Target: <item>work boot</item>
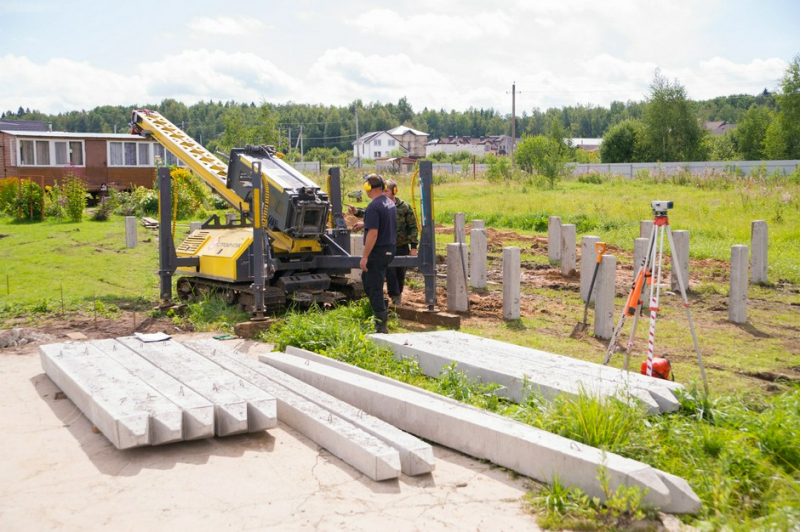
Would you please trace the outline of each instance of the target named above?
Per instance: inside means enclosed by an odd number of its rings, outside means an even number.
[[[397,296],[392,296],[392,302],[394,306],[400,306],[401,304],[401,295],[395,295]]]
[[[375,323],[375,332],[378,333],[388,334],[388,324],[387,326],[389,312],[387,311],[375,313],[376,322]]]

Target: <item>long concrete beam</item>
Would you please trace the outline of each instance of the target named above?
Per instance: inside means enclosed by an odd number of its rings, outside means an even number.
[[[271,389],[265,388],[251,378],[252,372],[241,373],[237,366],[226,365],[220,353],[275,383],[358,427],[393,448],[399,453],[401,469],[404,474],[411,476],[429,473],[434,470],[435,464],[432,447],[423,441],[331,395],[321,391],[279,370],[251,359],[218,341],[209,339],[188,341],[183,344],[201,353],[266,390],[278,399],[278,416],[281,420],[281,396]]]
[[[612,396],[624,400],[632,398],[646,406],[650,413],[677,411],[680,405],[672,390],[681,386],[673,383],[570,358],[454,331],[384,335],[372,335],[373,340],[392,349],[397,356],[416,359],[424,373],[435,378],[443,368],[453,362],[471,378],[501,384],[507,388],[501,392],[512,401],[521,402],[531,389],[539,391],[546,399],[562,393],[577,395],[583,392],[599,396]]]
[[[156,389],[168,399],[180,407],[183,413],[183,436],[185,440],[208,438],[214,436],[214,404],[184,384],[179,380],[168,374],[124,345],[114,339],[92,340],[92,345],[123,366],[134,375]]]
[[[265,430],[277,427],[277,418],[275,398],[188,348],[172,340],[161,342],[145,343],[134,337],[121,337],[118,341],[158,367],[215,404],[216,434],[222,436],[239,433]]]
[[[660,471],[645,464],[596,449],[506,418],[464,405],[455,404],[451,401],[436,401],[428,394],[419,394],[405,387],[396,386],[289,355],[274,353],[259,356],[261,360],[400,428],[414,434],[479,458],[483,458],[541,481],[551,481],[556,475],[569,485],[577,486],[592,497],[604,497],[596,478],[599,467],[606,467],[612,490],[622,485],[636,486],[647,490],[644,502],[672,513],[696,513],[700,508],[700,500],[683,479]]]
[[[40,346],[40,357],[43,368],[48,376],[107,438],[116,447],[120,449],[168,443],[182,440],[182,413],[179,407],[91,344],[61,343]]]
[[[284,386],[272,380],[260,372],[265,365],[240,355],[234,354],[232,350],[213,340],[187,341],[184,345],[242,379],[246,380],[276,398],[278,419],[282,421],[355,468],[373,480],[378,481],[397,478],[400,473],[400,457],[397,451],[334,413],[308,400]]]

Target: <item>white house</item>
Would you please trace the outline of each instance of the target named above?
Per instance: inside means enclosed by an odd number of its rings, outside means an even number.
[[[399,148],[403,148],[406,153],[408,152],[402,145],[400,140],[386,131],[378,131],[376,132],[369,132],[353,142],[354,148],[354,156],[358,158],[368,158],[375,159],[385,157],[393,151]]]
[[[398,126],[386,132],[400,140],[402,147],[406,150],[408,155],[412,157],[422,157],[426,156],[426,145],[428,137],[427,133],[404,126]]]

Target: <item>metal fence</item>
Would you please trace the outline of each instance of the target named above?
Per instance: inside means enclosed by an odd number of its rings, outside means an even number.
[[[784,160],[780,161],[718,161],[696,162],[646,163],[583,164],[573,165],[572,175],[580,175],[590,173],[597,173],[617,175],[630,178],[634,177],[640,172],[658,173],[668,175],[684,172],[688,172],[692,174],[701,174],[721,172],[736,172],[742,175],[750,175],[755,172],[764,172],[771,175],[777,172],[785,175],[792,174],[800,164],[800,160]]]
[[[296,169],[302,172],[320,173],[320,161],[308,161],[306,162],[295,162],[291,165]]]
[[[794,173],[800,165],[800,160],[777,160],[775,161],[716,161],[694,162],[648,163],[578,164],[568,165],[572,175],[576,176],[591,173],[609,174],[632,178],[640,172],[658,173],[664,175],[670,175],[682,172],[688,172],[692,174],[702,174],[728,172],[736,172],[742,175],[750,175],[756,172],[763,172],[770,175],[777,173],[787,175]],[[473,164],[447,163],[433,163],[433,172],[460,173],[465,171],[470,174],[473,172]],[[298,162],[292,165],[299,170],[320,173],[320,162]],[[474,164],[474,171],[479,174],[484,173],[488,168],[488,164]],[[365,174],[377,171],[375,165],[363,165],[362,170]]]

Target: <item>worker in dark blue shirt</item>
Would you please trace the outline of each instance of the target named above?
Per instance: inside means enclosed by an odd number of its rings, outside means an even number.
[[[383,178],[376,174],[370,174],[365,178],[364,189],[371,200],[365,211],[364,218],[364,248],[360,264],[364,289],[376,318],[376,333],[387,333],[388,310],[383,295],[383,287],[386,277],[387,267],[394,257],[395,253],[396,230],[397,222],[395,203],[384,195],[385,184]]]

